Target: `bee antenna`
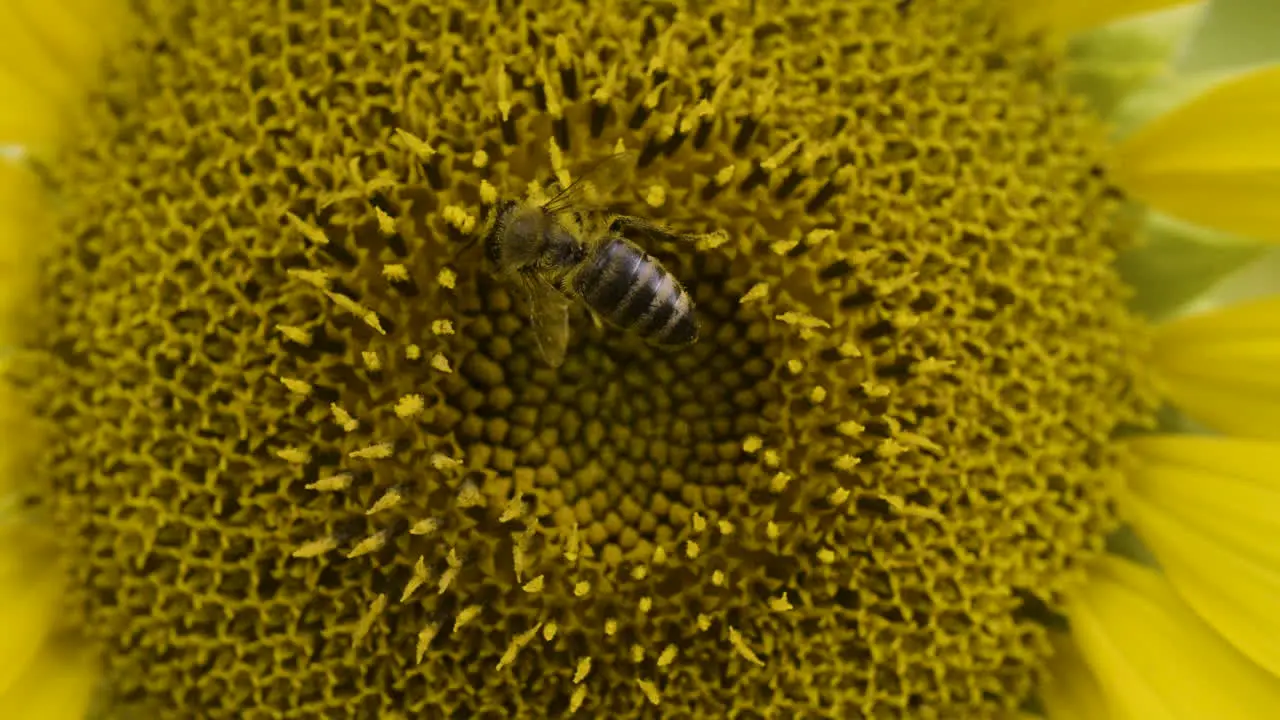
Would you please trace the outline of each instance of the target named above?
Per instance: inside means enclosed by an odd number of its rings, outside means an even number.
[[[463,242],[454,255],[455,260],[463,255],[477,246],[482,235],[478,232],[472,234]]]
[[[496,222],[499,206],[495,205],[490,207],[482,224],[472,232],[453,255],[454,262],[479,245],[481,239],[485,238],[492,232]]]

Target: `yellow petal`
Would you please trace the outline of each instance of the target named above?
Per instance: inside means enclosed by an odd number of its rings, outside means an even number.
[[[26,563],[11,554],[23,544],[7,532],[0,540],[3,545],[3,555],[0,559],[0,618],[5,629],[0,635],[0,698],[4,697],[26,673],[45,641],[59,600],[60,576],[55,571],[36,572]]]
[[[1040,695],[1046,716],[1051,720],[1109,720],[1110,714],[1101,688],[1074,643],[1065,634],[1053,637],[1054,655],[1047,668],[1049,676],[1040,689]]]
[[[1171,586],[1157,573],[1111,555],[1099,562],[1088,584],[1068,597],[1067,607],[1073,636],[1083,658],[1092,670],[1115,718],[1130,720],[1271,720],[1280,706],[1280,682],[1225,641],[1184,604]]]
[[[1163,381],[1168,398],[1192,418],[1218,430],[1240,436],[1280,440],[1280,296],[1273,296],[1175,320],[1160,327],[1156,337],[1151,362]]]
[[[57,138],[56,125],[58,114],[56,102],[33,87],[16,72],[6,67],[0,67],[0,111],[0,144],[26,144],[38,147],[49,147]]]
[[[70,648],[48,647],[31,664],[22,678],[8,693],[0,693],[0,705],[6,718],[21,718],[25,720],[82,720],[87,716],[97,677],[97,668],[88,654]]]
[[[14,314],[18,310],[28,306],[39,261],[38,250],[47,246],[49,241],[40,242],[36,238],[48,238],[52,235],[44,227],[49,218],[44,206],[45,201],[34,175],[26,168],[12,161],[0,160],[0,347],[13,344],[16,339],[14,334],[18,322]]]
[[[1280,243],[1280,204],[1274,201],[1280,194],[1280,66],[1272,65],[1229,77],[1190,101],[1161,116],[1134,132],[1117,149],[1116,166],[1117,180],[1136,198],[1173,216],[1231,232]]]
[[[1119,19],[1148,12],[1189,4],[1189,0],[1007,0],[1007,11],[1012,26],[1016,31],[1025,32],[1045,30],[1053,37],[1064,39],[1076,33],[1106,24]]]
[[[1125,510],[1130,521],[1160,562],[1166,576],[1190,606],[1216,630],[1259,665],[1280,677],[1280,539],[1280,443],[1215,437],[1166,436],[1137,439],[1131,443],[1141,463],[1132,474]]]
[[[0,143],[19,143],[41,146],[55,141],[59,119],[95,77],[102,54],[127,30],[127,8],[121,0],[5,0],[0,6],[0,94],[6,100],[0,107]]]

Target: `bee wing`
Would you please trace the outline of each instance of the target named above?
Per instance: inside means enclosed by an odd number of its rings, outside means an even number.
[[[546,212],[556,214],[580,205],[591,205],[595,203],[583,202],[583,195],[591,188],[611,190],[619,184],[634,167],[635,152],[623,151],[607,156],[587,166],[566,186],[562,188],[544,204],[542,209]]]
[[[567,348],[569,336],[569,301],[547,281],[531,273],[525,273],[520,276],[528,294],[529,309],[532,327],[543,357],[552,368],[559,367],[563,362]]]

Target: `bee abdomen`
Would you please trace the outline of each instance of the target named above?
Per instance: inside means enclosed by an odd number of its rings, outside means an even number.
[[[697,339],[698,327],[691,299],[675,277],[657,260],[625,240],[615,238],[605,241],[576,279],[577,290],[585,302],[608,322],[622,329],[635,332],[648,341],[659,345],[688,345]]]

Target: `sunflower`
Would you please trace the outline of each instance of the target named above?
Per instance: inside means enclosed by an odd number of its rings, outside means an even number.
[[[6,621],[0,695],[13,717],[112,717],[1009,717],[1038,703],[1051,718],[1270,717],[1280,701],[1275,530],[1280,297],[1184,312],[1197,293],[1280,237],[1275,205],[1277,69],[1264,65],[1206,75],[1193,92],[1163,92],[1118,139],[1099,120],[1141,107],[1133,91],[1165,80],[1163,59],[1199,10],[1069,36],[1170,2],[1004,4],[985,0],[790,2],[231,2],[212,11],[199,2],[43,2],[6,7],[3,205],[4,483]],[[540,363],[527,298],[473,251],[499,200],[542,197],[621,149],[632,151],[625,183],[602,190],[613,207],[681,229],[688,242],[652,249],[694,297],[703,332],[695,346],[670,353],[574,314],[568,358],[558,369]],[[1209,260],[1190,274],[1171,247]]]

